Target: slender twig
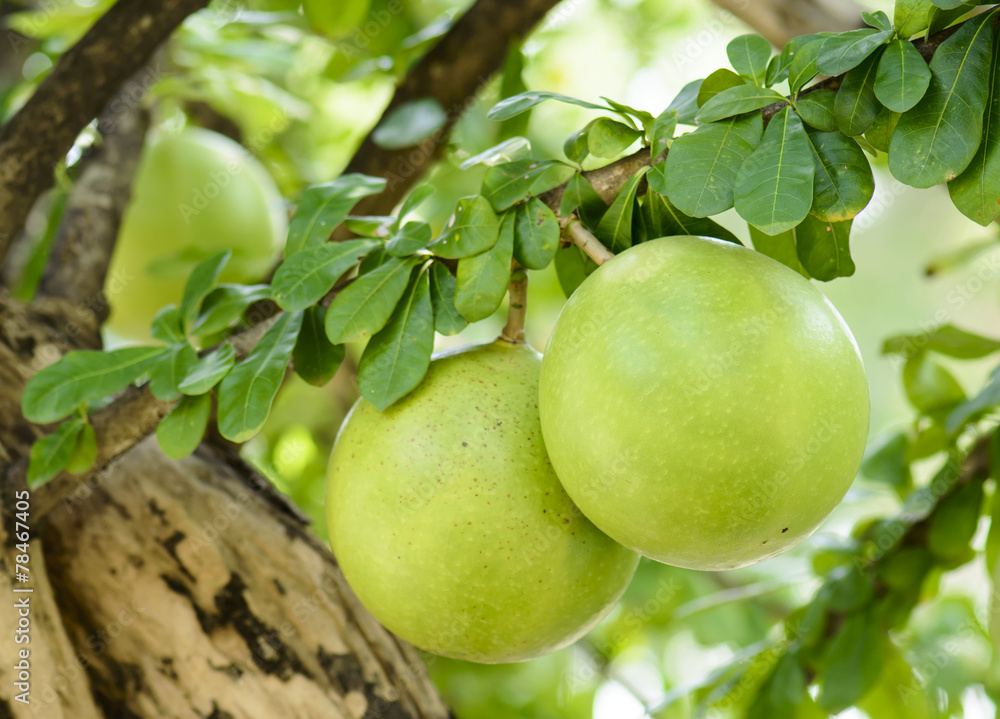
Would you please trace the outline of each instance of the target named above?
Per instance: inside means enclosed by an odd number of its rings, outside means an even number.
[[[525,344],[525,325],[527,305],[528,274],[514,259],[512,263],[512,272],[508,292],[508,309],[507,322],[500,335],[500,339],[512,344]]]
[[[578,247],[597,264],[601,265],[616,256],[592,234],[574,214],[560,220],[564,238],[570,243]]]

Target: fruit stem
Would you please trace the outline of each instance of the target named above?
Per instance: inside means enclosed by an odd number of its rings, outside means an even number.
[[[500,339],[511,344],[525,344],[525,326],[527,299],[527,290],[528,278],[527,273],[515,259],[512,263],[512,272],[509,287],[508,313],[507,322],[500,335]]]
[[[570,215],[561,221],[563,234],[570,243],[577,246],[598,265],[601,265],[614,257],[614,253],[601,243],[581,222],[575,215]]]

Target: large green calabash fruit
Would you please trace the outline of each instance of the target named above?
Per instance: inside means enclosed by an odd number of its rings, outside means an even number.
[[[335,554],[351,587],[374,616],[393,632],[426,651],[466,660],[491,663],[521,661],[551,652],[578,639],[613,607],[633,575],[639,557],[598,531],[570,501],[553,472],[542,441],[537,406],[540,357],[533,349],[499,343],[462,348],[436,357],[419,388],[382,413],[363,398],[354,406],[338,437],[330,462],[326,504],[330,537]]]
[[[199,261],[228,248],[233,253],[219,281],[243,283],[263,279],[275,260],[287,233],[287,219],[281,194],[264,168],[242,146],[219,134],[199,128],[189,128],[178,134],[155,137],[145,147],[111,263],[104,291],[112,307],[107,327],[126,339],[143,341],[148,338],[153,317],[164,305],[180,302],[188,275]]]
[[[805,278],[766,256],[734,244],[697,237],[669,237],[640,244],[604,264],[575,291],[558,317],[543,362],[540,384],[540,412],[544,438],[553,466],[568,494],[590,520],[615,540],[657,561],[693,569],[718,570],[750,565],[786,550],[813,532],[845,495],[860,465],[869,423],[868,387],[858,348],[846,324],[826,298]]]

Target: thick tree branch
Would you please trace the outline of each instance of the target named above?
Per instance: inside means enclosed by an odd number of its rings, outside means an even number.
[[[103,138],[102,146],[85,160],[85,165],[72,189],[62,221],[55,238],[48,266],[39,286],[39,296],[59,297],[88,308],[94,315],[94,327],[100,327],[108,313],[108,305],[103,295],[103,287],[123,215],[131,196],[131,186],[139,161],[149,123],[147,113],[139,106],[151,70],[143,70],[123,87],[101,116],[98,126]]]
[[[12,242],[19,233],[34,202],[52,184],[54,167],[66,154],[79,134],[90,121],[98,116],[121,86],[136,69],[145,65],[159,46],[187,16],[206,5],[207,0],[163,0],[153,3],[143,0],[118,0],[77,43],[62,56],[52,71],[25,104],[0,131],[0,237],[0,265],[5,258]]]
[[[559,0],[477,0],[432,49],[416,63],[398,88],[383,114],[383,119],[399,107],[415,100],[430,98],[438,102],[447,114],[446,124],[433,136],[417,145],[400,149],[385,149],[375,143],[371,133],[366,137],[345,171],[388,178],[387,188],[383,193],[363,199],[354,210],[356,214],[367,215],[388,214],[437,157],[452,128],[503,62],[511,42],[523,39]],[[334,236],[339,239],[349,234],[342,226]]]
[[[865,9],[851,0],[711,0],[717,5],[737,16],[776,47],[782,47],[792,38],[800,35],[824,31],[840,32],[862,27],[861,13]]]

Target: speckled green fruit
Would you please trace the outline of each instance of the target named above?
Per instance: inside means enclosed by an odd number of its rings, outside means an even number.
[[[687,568],[717,570],[749,565],[782,552],[812,533],[842,499],[857,472],[865,446],[869,419],[868,385],[856,343],[837,311],[809,281],[766,256],[735,244],[695,237],[669,237],[637,245],[602,266],[578,288],[559,315],[546,351],[540,379],[540,412],[544,438],[552,463],[566,491],[589,519],[614,539],[655,560]]]
[[[354,406],[338,437],[330,462],[326,502],[329,532],[334,552],[351,587],[374,616],[393,632],[426,651],[472,661],[491,663],[521,661],[551,652],[578,639],[610,610],[627,586],[638,561],[637,555],[609,539],[584,518],[562,490],[546,455],[540,432],[537,404],[540,357],[533,349],[497,343],[463,348],[435,357],[421,386],[382,414],[363,398]]]
[[[145,147],[104,288],[112,309],[107,328],[123,338],[142,341],[149,337],[151,321],[160,307],[180,301],[188,275],[199,260],[229,248],[233,254],[220,279],[224,282],[250,282],[262,279],[274,262],[287,233],[287,220],[280,193],[263,167],[243,147],[223,136],[201,128],[189,128],[178,134],[153,138]]]

